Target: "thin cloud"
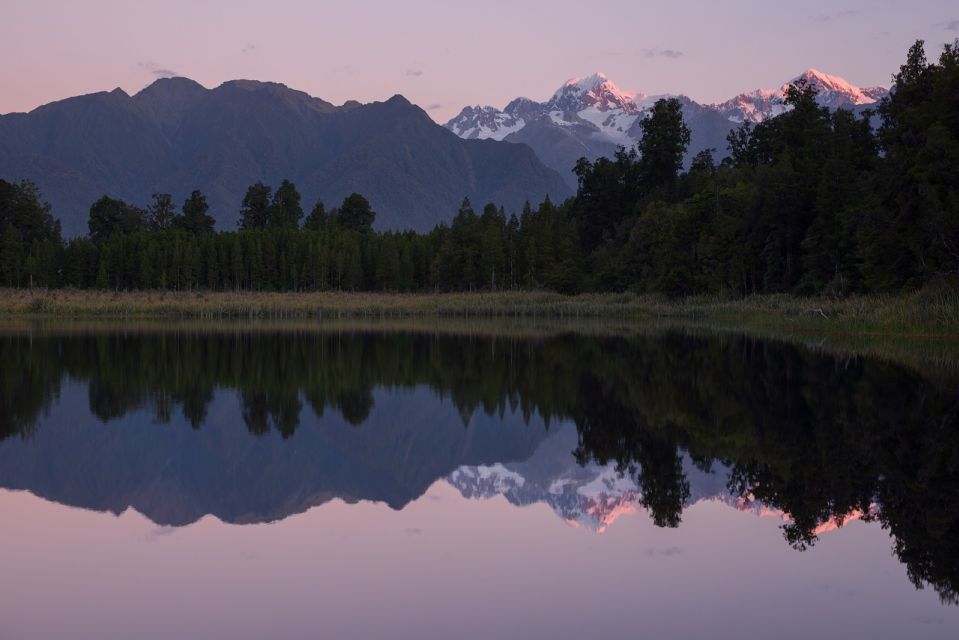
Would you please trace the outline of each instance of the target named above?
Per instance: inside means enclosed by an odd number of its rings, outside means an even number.
[[[654,58],[658,57],[676,60],[684,56],[684,52],[673,49],[668,49],[648,48],[643,50],[643,54],[648,58]]]
[[[165,78],[176,77],[180,75],[177,71],[162,66],[154,62],[147,61],[138,63],[138,66],[144,69],[156,78]]]
[[[856,16],[859,12],[856,10],[846,10],[842,11],[814,16],[813,21],[820,23],[828,23]]]
[[[426,106],[426,110],[429,111],[440,109],[444,106],[440,103],[433,103]]]
[[[420,77],[424,75],[424,71],[417,69],[408,69],[404,74],[408,77]]]
[[[241,49],[240,53],[244,55],[251,54],[257,50],[257,46],[254,44],[248,44]]]
[[[946,23],[945,26],[946,30],[951,31],[959,31],[959,20],[953,20]]]

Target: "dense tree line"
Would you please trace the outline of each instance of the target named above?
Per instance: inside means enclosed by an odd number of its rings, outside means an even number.
[[[816,103],[816,88],[801,80],[786,91],[787,112],[756,125],[745,123],[729,135],[729,157],[717,164],[711,151],[700,152],[683,172],[683,159],[691,137],[677,99],[660,100],[641,123],[642,135],[636,149],[620,149],[612,158],[582,159],[575,168],[579,184],[576,196],[561,204],[547,200],[516,215],[489,203],[478,212],[466,199],[450,224],[442,224],[427,233],[373,231],[375,213],[363,196],[354,193],[329,212],[318,202],[306,217],[296,186],[286,180],[275,190],[261,182],[250,187],[242,201],[239,230],[216,233],[204,195],[195,190],[178,210],[169,194],[156,194],[145,210],[105,195],[90,208],[89,236],[63,243],[57,226],[33,185],[0,182],[0,281],[7,286],[65,286],[108,289],[318,290],[460,291],[541,288],[565,292],[600,291],[658,292],[673,296],[710,292],[737,295],[770,292],[843,294],[911,290],[946,276],[959,276],[959,41],[945,47],[937,62],[928,62],[921,42],[916,42],[896,77],[894,91],[872,112],[829,111]]]

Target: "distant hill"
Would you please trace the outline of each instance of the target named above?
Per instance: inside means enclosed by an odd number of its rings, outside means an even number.
[[[153,192],[170,192],[179,203],[195,188],[206,193],[219,229],[235,228],[242,198],[248,185],[260,180],[275,186],[286,177],[298,185],[307,211],[318,198],[331,207],[355,190],[367,196],[377,212],[376,228],[425,230],[452,216],[465,196],[478,205],[491,201],[517,211],[525,200],[541,201],[547,194],[559,201],[572,192],[560,174],[546,167],[527,145],[504,144],[493,140],[463,140],[432,121],[424,111],[398,95],[382,103],[334,105],[280,84],[241,80],[227,82],[210,90],[187,78],[160,79],[132,97],[119,89],[71,98],[42,106],[31,112],[0,115],[0,177],[10,180],[30,179],[38,184],[69,237],[85,233],[89,205],[105,193],[145,206]]]

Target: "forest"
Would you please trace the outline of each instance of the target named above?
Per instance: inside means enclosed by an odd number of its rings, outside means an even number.
[[[491,203],[477,209],[466,199],[451,221],[425,233],[374,230],[375,211],[361,194],[352,194],[330,210],[320,201],[306,211],[295,185],[285,180],[276,188],[257,182],[242,196],[239,230],[217,231],[204,194],[195,190],[179,209],[170,194],[156,193],[145,209],[105,195],[90,206],[88,236],[63,240],[58,223],[34,184],[0,181],[0,286],[119,290],[370,291],[418,292],[535,289],[566,293],[627,291],[679,297],[705,293],[732,296],[772,293],[843,295],[908,291],[943,282],[955,287],[959,269],[959,40],[945,46],[937,60],[928,61],[922,40],[915,43],[894,79],[894,89],[874,112],[829,111],[816,103],[816,87],[799,81],[786,91],[787,112],[755,125],[745,123],[728,136],[728,156],[718,163],[710,150],[697,154],[686,171],[682,162],[691,137],[677,99],[660,99],[642,122],[642,138],[635,149],[620,148],[614,157],[577,162],[578,193],[564,202],[545,201],[511,213]]]

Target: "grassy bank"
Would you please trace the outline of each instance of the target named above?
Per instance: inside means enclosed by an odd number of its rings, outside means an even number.
[[[632,321],[657,319],[739,329],[822,333],[885,334],[919,336],[959,336],[959,297],[952,294],[910,294],[832,299],[771,295],[735,300],[701,297],[671,301],[661,297],[626,294],[591,294],[571,296],[540,292],[412,294],[325,292],[295,293],[225,292],[114,292],[63,290],[5,290],[0,290],[0,315],[10,317],[94,318],[289,319],[458,318],[600,318]]]

